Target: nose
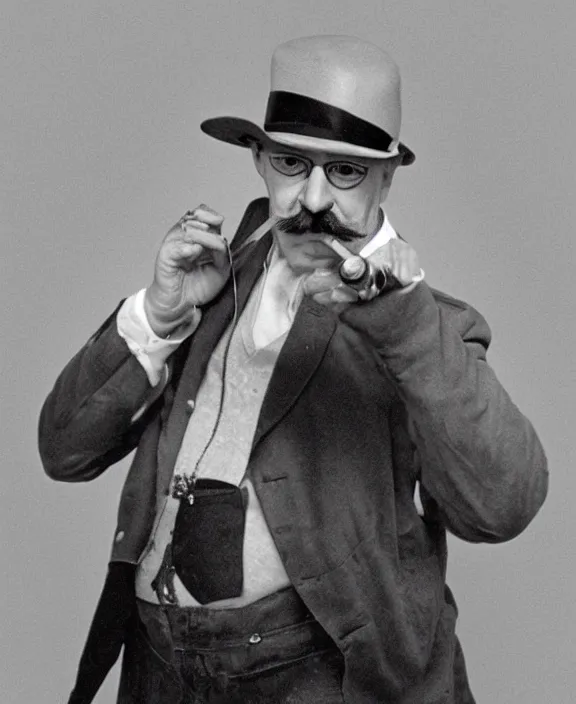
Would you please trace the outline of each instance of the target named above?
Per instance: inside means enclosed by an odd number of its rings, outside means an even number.
[[[302,191],[299,198],[300,203],[310,211],[315,213],[330,209],[334,205],[329,183],[326,178],[323,168],[315,164],[306,180]]]

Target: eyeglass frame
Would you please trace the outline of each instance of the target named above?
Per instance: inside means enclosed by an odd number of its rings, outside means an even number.
[[[272,168],[278,173],[287,178],[293,178],[304,173],[306,174],[302,180],[308,179],[312,171],[315,166],[321,166],[328,182],[335,188],[339,190],[350,190],[359,186],[366,179],[370,167],[356,162],[344,159],[340,159],[332,160],[323,164],[318,164],[308,157],[291,152],[274,152],[267,155]],[[330,167],[339,164],[343,164],[350,165],[363,172],[359,181],[348,186],[339,186],[332,181],[328,171]],[[279,170],[272,160],[276,157],[291,157],[300,161],[306,166],[305,172],[290,175]]]

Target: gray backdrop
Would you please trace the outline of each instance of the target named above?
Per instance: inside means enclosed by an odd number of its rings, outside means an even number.
[[[460,631],[479,704],[570,704],[575,686],[574,627],[576,585],[573,549],[575,473],[574,428],[575,379],[573,306],[574,158],[574,11],[571,1],[548,3],[531,0],[437,1],[329,0],[213,0],[209,3],[100,0],[4,0],[0,9],[0,97],[2,273],[2,462],[1,517],[2,571],[0,680],[2,704],[65,702],[105,572],[125,462],[92,484],[54,484],[43,475],[35,446],[39,407],[60,369],[122,297],[149,283],[155,252],[165,231],[186,209],[204,201],[227,217],[226,233],[231,234],[248,199],[264,193],[246,152],[206,138],[197,128],[202,119],[224,113],[263,118],[271,50],[283,40],[310,33],[351,33],[388,47],[401,65],[404,82],[404,139],[417,152],[417,164],[398,173],[387,209],[393,223],[417,248],[430,283],[472,303],[485,314],[495,332],[490,361],[514,399],[537,427],[548,453],[552,473],[550,498],[533,525],[511,544],[484,547],[451,540],[450,580],[460,605]],[[98,703],[113,702],[114,677],[99,694]]]

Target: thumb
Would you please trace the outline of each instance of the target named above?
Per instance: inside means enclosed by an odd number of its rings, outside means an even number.
[[[304,279],[303,288],[305,295],[313,296],[318,293],[329,291],[339,286],[342,282],[339,276],[333,271],[325,269],[316,269]]]
[[[221,251],[217,250],[212,250],[211,254],[213,259],[214,266],[219,270],[224,271],[231,267],[232,264],[230,250],[228,241],[224,240],[226,245],[225,250]]]

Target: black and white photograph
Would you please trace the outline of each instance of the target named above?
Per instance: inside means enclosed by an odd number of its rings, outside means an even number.
[[[2,300],[2,486],[0,490],[2,585],[0,703],[12,704],[573,704],[576,690],[576,564],[573,543],[576,484],[575,233],[576,9],[567,3],[490,0],[480,3],[369,0],[161,2],[5,0],[0,12]]]

